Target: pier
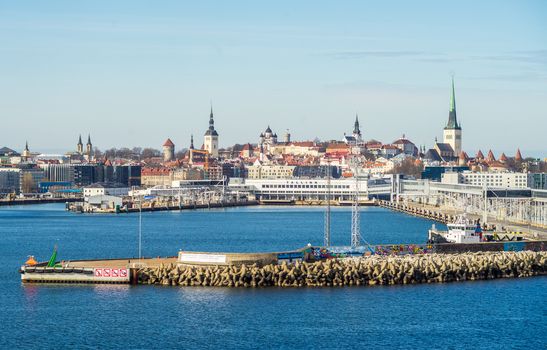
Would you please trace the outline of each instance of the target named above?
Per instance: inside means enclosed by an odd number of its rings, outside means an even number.
[[[4,199],[0,200],[0,206],[26,205],[40,204],[57,203],[65,203],[81,201],[81,198],[69,197],[65,198],[17,198],[8,200]]]
[[[524,252],[488,252],[477,254],[428,255],[384,257],[378,256],[363,258],[340,259],[312,262],[297,262],[293,264],[270,265],[260,266],[256,265],[226,266],[189,266],[172,264],[151,268],[138,269],[139,284],[174,286],[201,286],[254,288],[255,287],[333,287],[408,284],[432,283],[527,277],[543,275],[547,272],[547,253],[527,251]]]
[[[255,287],[329,287],[433,283],[541,276],[547,274],[547,253],[543,251],[520,251],[518,252],[493,252],[446,254],[432,254],[355,257],[343,259],[330,259],[314,261],[298,261],[294,263],[242,264],[180,264],[175,258],[112,260],[77,262],[68,263],[60,267],[46,267],[38,266],[22,268],[22,281],[29,283],[117,283],[174,286]],[[216,258],[221,254],[212,254]]]
[[[233,207],[255,206],[260,204],[255,200],[241,200],[237,201],[232,201],[228,202],[218,201],[203,203],[173,203],[167,202],[159,203],[155,202],[144,205],[142,207],[133,203],[122,207],[113,206],[91,209],[81,202],[77,202],[67,206],[67,210],[83,213],[96,213],[111,214],[147,212],[166,211],[177,211],[199,209],[226,208]]]
[[[457,216],[463,213],[463,211],[455,208],[443,208],[409,201],[401,202],[395,202],[383,200],[379,200],[378,205],[388,209],[401,212],[415,216],[424,218],[446,224],[455,220]],[[489,219],[487,226],[491,229],[496,227],[505,229],[499,233],[508,234],[519,234],[526,238],[536,240],[543,240],[547,239],[547,230],[543,228],[534,226],[521,224],[494,219]],[[482,218],[479,214],[467,214],[469,218],[475,220]]]
[[[407,284],[544,275],[547,271],[546,241],[524,241],[520,242],[501,242],[469,244],[403,244],[364,246],[355,248],[343,247],[306,247],[295,251],[263,253],[233,253],[180,251],[177,257],[136,258],[95,260],[74,260],[60,261],[49,267],[44,263],[22,266],[20,270],[22,283],[106,283],[202,286],[258,287],[265,286],[341,286],[383,284]]]

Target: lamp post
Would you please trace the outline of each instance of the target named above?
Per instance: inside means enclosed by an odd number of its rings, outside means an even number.
[[[139,235],[138,250],[139,260],[143,259],[142,258],[142,194],[140,199],[139,197]]]

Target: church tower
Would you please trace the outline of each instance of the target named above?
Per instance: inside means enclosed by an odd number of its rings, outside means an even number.
[[[356,117],[354,125],[353,135],[356,141],[357,142],[363,141],[362,140],[362,135],[360,130],[360,126],[358,118],[358,116],[356,113]]]
[[[31,154],[28,146],[28,140],[25,145],[25,148],[22,154],[23,157],[27,159],[30,158]]]
[[[77,144],[77,153],[81,155],[83,155],[84,151],[83,153],[83,145],[81,137],[81,135],[79,135],[79,140]]]
[[[88,138],[86,146],[86,155],[91,159],[92,154],[93,150],[91,140],[90,138],[90,134],[88,134]]]
[[[212,105],[211,108],[209,123],[209,127],[204,136],[204,147],[211,157],[218,158],[219,153],[218,150],[218,134],[214,127],[214,122]]]
[[[450,101],[449,117],[448,122],[443,132],[443,142],[450,145],[452,147],[455,156],[459,155],[462,149],[462,130],[457,120],[455,96],[454,81],[452,76],[452,85]]]

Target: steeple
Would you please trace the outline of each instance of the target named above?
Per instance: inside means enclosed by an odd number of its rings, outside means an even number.
[[[359,122],[358,118],[358,114],[356,114],[355,122],[354,124],[354,128],[353,132],[354,136],[360,136],[361,134]]]
[[[214,118],[212,104],[211,102],[211,108],[209,122],[209,127],[205,133],[204,138],[204,148],[209,154],[213,158],[218,158],[219,154],[218,149],[218,143],[219,136],[214,126]]]
[[[30,151],[28,145],[28,141],[26,141],[25,146],[25,148],[22,154],[23,157],[28,158],[29,158],[31,154],[30,155]]]
[[[454,78],[452,75],[451,88],[450,104],[449,113],[449,117],[448,122],[445,128],[446,129],[456,129],[460,130],[461,128],[457,121],[456,106],[455,97]]]
[[[86,153],[89,158],[88,160],[91,160],[92,151],[93,149],[90,137],[90,134],[88,134],[88,138],[86,146]]]
[[[194,144],[193,133],[191,136],[190,149],[193,150],[194,148]]]
[[[78,152],[81,156],[83,153],[83,145],[81,135],[80,133],[79,138],[77,145],[77,154]]]
[[[214,118],[212,104],[211,105],[210,116],[209,123],[209,127],[205,134],[207,136],[209,135],[214,136],[218,136],[218,134],[215,129],[214,126]]]

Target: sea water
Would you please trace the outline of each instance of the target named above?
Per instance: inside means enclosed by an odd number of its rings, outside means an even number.
[[[413,348],[529,348],[536,349],[545,348],[547,328],[547,279],[543,277],[424,285],[324,288],[269,288],[249,289],[108,285],[44,285],[22,284],[17,270],[30,254],[42,261],[48,259],[54,245],[58,245],[59,259],[115,258],[136,256],[138,252],[139,214],[76,214],[64,211],[63,204],[0,207],[0,343],[4,349],[21,348],[141,348],[362,348],[366,347]],[[144,256],[175,256],[179,250],[257,252],[291,250],[310,244],[321,245],[323,240],[323,210],[319,208],[297,207],[248,207],[208,210],[142,213],[142,250]],[[371,244],[398,243],[425,243],[431,221],[375,207],[361,208],[361,231],[364,239]],[[332,215],[332,244],[349,245],[351,213],[349,208],[334,208]]]

